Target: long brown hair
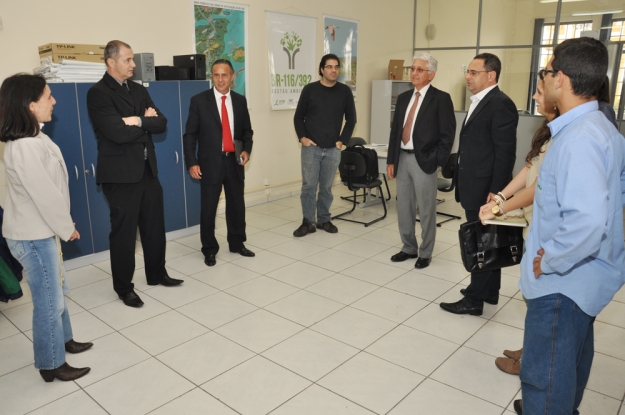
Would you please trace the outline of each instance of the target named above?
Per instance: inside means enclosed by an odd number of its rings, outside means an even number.
[[[542,125],[536,132],[533,137],[531,145],[531,149],[526,157],[525,161],[528,166],[532,164],[533,158],[537,157],[541,153],[541,149],[544,145],[548,143],[551,138],[551,132],[548,126],[549,120],[545,119]],[[554,119],[560,115],[559,111],[556,107],[555,111],[555,115]]]

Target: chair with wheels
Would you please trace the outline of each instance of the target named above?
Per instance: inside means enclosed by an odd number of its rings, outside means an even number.
[[[387,214],[387,210],[384,197],[381,198],[384,209],[384,215],[369,222],[365,222],[344,218],[342,217],[353,212],[357,206],[356,197],[358,190],[362,190],[378,188],[382,195],[382,182],[377,178],[366,179],[366,165],[364,157],[358,153],[346,151],[341,151],[341,161],[339,166],[339,170],[343,184],[347,186],[349,190],[354,193],[352,201],[353,203],[352,209],[332,217],[332,219],[338,219],[356,223],[364,224],[365,227],[384,219]]]

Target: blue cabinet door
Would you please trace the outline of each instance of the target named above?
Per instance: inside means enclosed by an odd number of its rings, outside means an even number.
[[[158,177],[163,188],[165,220],[165,228],[166,232],[182,229],[186,227],[186,219],[184,189],[184,166],[182,152],[182,141],[179,96],[179,81],[161,81],[148,83],[147,89],[154,103],[167,119],[167,130],[161,134],[153,135],[153,140],[155,147],[159,172]]]
[[[70,242],[62,242],[63,255],[66,260],[94,253],[85,179],[85,170],[83,161],[76,95],[76,84],[72,83],[64,84],[52,82],[49,86],[56,101],[53,114],[52,121],[45,125],[44,131],[60,148],[68,170],[71,207],[71,216],[76,224],[76,228],[80,234],[80,239]]]
[[[192,179],[188,173],[186,164],[184,168],[185,197],[187,212],[187,227],[199,225],[200,221],[200,185],[198,180]],[[190,101],[193,96],[209,88],[209,82],[205,81],[182,81],[180,84],[180,102],[182,130],[182,135],[184,135],[185,127],[189,112]]]
[[[110,218],[109,208],[101,188],[96,183],[97,145],[97,140],[88,114],[86,98],[88,90],[94,84],[90,83],[76,83],[80,129],[82,138],[82,145],[85,168],[85,178],[92,228],[94,252],[99,252],[109,250]]]

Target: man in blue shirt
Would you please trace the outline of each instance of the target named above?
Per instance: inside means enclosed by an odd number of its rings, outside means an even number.
[[[578,410],[589,375],[594,353],[593,325],[595,317],[611,300],[625,281],[625,258],[622,209],[625,204],[625,140],[598,109],[596,96],[607,72],[608,56],[605,46],[599,41],[589,38],[569,39],[557,46],[547,67],[538,74],[544,79],[546,101],[555,102],[562,115],[549,124],[552,135],[551,145],[541,166],[535,194],[533,219],[527,242],[527,250],[521,265],[522,276],[519,285],[527,303],[523,356],[520,375],[523,395],[522,414],[579,414]]]

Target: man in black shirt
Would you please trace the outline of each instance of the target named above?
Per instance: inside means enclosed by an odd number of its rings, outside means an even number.
[[[332,224],[329,210],[333,200],[331,188],[340,160],[340,148],[350,139],[356,123],[356,113],[353,95],[349,87],[337,81],[341,62],[335,54],[328,54],[322,57],[319,67],[319,73],[321,80],[307,85],[303,88],[294,117],[295,129],[299,140],[302,145],[301,152],[302,176],[303,183],[300,197],[304,216],[302,225],[292,234],[298,238],[316,231],[315,227],[331,233],[339,232],[336,226]]]

